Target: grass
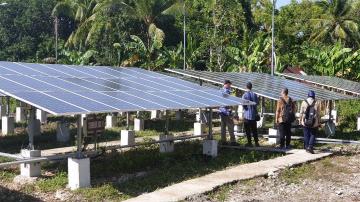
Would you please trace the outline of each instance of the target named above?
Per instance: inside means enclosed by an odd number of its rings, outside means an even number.
[[[228,196],[230,191],[234,188],[235,185],[233,184],[228,184],[221,186],[209,193],[208,196],[212,201],[220,201],[222,202],[226,200],[227,196]]]
[[[122,152],[111,152],[98,157],[91,160],[92,188],[81,189],[74,192],[87,200],[96,201],[119,201],[134,197],[146,192],[151,192],[178,182],[208,174],[218,170],[222,170],[229,166],[258,161],[276,157],[283,154],[249,151],[245,151],[226,149],[220,149],[218,158],[210,158],[202,155],[202,145],[200,141],[195,141],[191,142],[182,142],[175,144],[175,151],[171,153],[159,153],[159,146],[155,145],[147,147],[141,147]],[[65,189],[67,182],[67,166],[66,162],[59,162],[55,163],[47,163],[42,166],[44,170],[54,174],[54,176],[42,178],[31,186],[24,187],[22,191],[26,193],[39,192],[52,193],[59,189]],[[124,176],[131,176],[126,180],[119,180]],[[137,175],[137,173],[145,173],[142,175]],[[12,178],[15,176],[10,176],[7,178]]]

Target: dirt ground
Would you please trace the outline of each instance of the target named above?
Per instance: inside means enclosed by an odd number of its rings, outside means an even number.
[[[294,168],[290,168],[276,173],[269,173],[267,176],[246,181],[242,181],[231,185],[226,185],[210,193],[198,196],[191,197],[188,201],[202,201],[200,202],[211,201],[247,202],[254,201],[304,201],[360,201],[360,151],[359,147],[338,147],[334,149],[337,151],[335,155],[322,160]]]

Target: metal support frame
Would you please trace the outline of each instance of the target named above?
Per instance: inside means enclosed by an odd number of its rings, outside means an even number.
[[[10,97],[8,96],[6,96],[7,108],[7,115],[9,118],[10,114]]]
[[[328,106],[329,110],[329,122],[332,122],[332,105],[333,103],[330,99],[329,102],[329,108]]]
[[[165,113],[165,129],[164,134],[167,135],[169,134],[169,119],[170,121],[169,114],[169,110],[166,110]]]
[[[208,139],[211,140],[213,139],[212,128],[212,108],[209,108],[209,112],[208,123]]]
[[[83,157],[82,150],[82,132],[81,119],[82,119],[81,115],[77,115],[77,147],[76,158],[81,158]],[[85,127],[87,126],[82,126]]]
[[[28,129],[30,130],[34,130],[34,128],[33,128],[35,123],[36,117],[36,108],[32,106],[30,110],[30,113],[28,123],[29,127]],[[29,131],[29,142],[28,149],[33,150],[34,148],[34,131]],[[32,123],[32,125],[30,125],[30,120]]]
[[[129,130],[130,120],[130,114],[129,113],[131,112],[126,112],[126,130]]]

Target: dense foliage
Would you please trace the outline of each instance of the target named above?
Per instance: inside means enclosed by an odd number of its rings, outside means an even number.
[[[160,70],[167,67],[176,68],[183,68],[183,17],[186,16],[186,67],[190,69],[198,69],[214,71],[247,71],[270,72],[271,59],[271,21],[272,5],[271,0],[231,0],[227,1],[205,0],[41,0],[8,0],[0,9],[0,60],[23,61],[34,61],[38,62],[55,58],[55,42],[58,42],[58,63],[138,66],[153,70]],[[275,15],[276,66],[279,71],[288,66],[301,66],[309,73],[337,76],[355,80],[360,80],[360,32],[359,28],[360,10],[360,2],[352,0],[304,0],[294,1],[290,4],[277,9]]]

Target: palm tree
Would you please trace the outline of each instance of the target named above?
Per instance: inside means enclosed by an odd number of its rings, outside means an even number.
[[[312,34],[311,39],[313,41],[318,41],[318,40],[331,42],[333,43],[337,41],[351,45],[355,44],[359,46],[360,37],[359,32],[359,28],[356,20],[349,15],[352,8],[352,2],[349,0],[322,0],[315,3],[324,10],[324,12],[319,19],[311,19],[316,31]]]
[[[84,45],[86,37],[91,26],[91,22],[97,17],[93,15],[93,10],[96,4],[96,0],[65,0],[57,3],[52,12],[52,15],[55,19],[55,34],[57,37],[58,33],[57,34],[58,27],[59,17],[66,16],[74,20],[77,24],[77,29],[71,33],[66,43],[66,46],[78,46],[80,51]]]
[[[151,47],[151,37],[148,31],[151,25],[156,27],[156,21],[163,15],[172,14],[176,13],[181,12],[181,2],[183,1],[177,0],[131,0],[127,1],[123,0],[105,0],[96,5],[95,11],[99,11],[111,9],[115,5],[119,5],[123,6],[122,11],[127,13],[129,16],[142,21],[146,27],[144,30],[146,30],[145,35],[146,33],[147,48],[150,49]]]

